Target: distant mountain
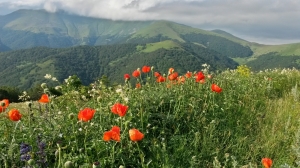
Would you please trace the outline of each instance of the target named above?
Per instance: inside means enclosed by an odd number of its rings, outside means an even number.
[[[56,77],[61,82],[69,76],[76,75],[81,79],[83,83],[87,85],[105,75],[113,82],[124,83],[123,75],[127,73],[131,74],[135,69],[140,68],[144,65],[154,66],[156,71],[163,73],[167,73],[169,68],[172,67],[181,74],[184,74],[188,71],[200,71],[203,67],[200,66],[205,63],[211,65],[211,70],[220,70],[228,68],[234,69],[238,64],[231,59],[222,54],[199,45],[191,43],[183,43],[168,40],[156,43],[140,44],[125,44],[98,46],[82,46],[66,48],[52,48],[40,47],[29,49],[24,49],[13,51],[0,53],[0,60],[1,64],[0,69],[0,86],[14,86],[19,88],[26,89],[39,85],[43,82],[48,82],[44,77],[47,73]]]
[[[0,85],[10,85],[22,88],[29,88],[44,81],[43,77],[47,72],[62,80],[70,75],[78,75],[86,85],[105,74],[114,82],[122,82],[124,73],[129,73],[135,69],[147,64],[155,67],[162,71],[166,71],[169,67],[173,67],[182,73],[200,70],[200,65],[204,63],[210,64],[213,70],[229,68],[234,68],[239,64],[247,64],[255,70],[260,70],[266,67],[299,67],[300,43],[281,45],[266,45],[249,42],[222,30],[216,30],[208,31],[169,21],[117,21],[72,15],[62,11],[51,13],[44,10],[27,10],[23,9],[0,17]]]
[[[104,19],[98,19],[74,15],[70,15],[64,12],[52,13],[47,12],[44,10],[20,10],[1,17],[0,24],[0,36],[4,44],[13,49],[21,49],[42,46],[58,48],[68,47],[82,45],[102,45],[118,43],[138,30],[147,26],[153,22],[151,21],[115,21]]]
[[[0,39],[0,52],[8,51],[11,50],[11,49],[2,43]]]
[[[0,36],[4,44],[13,49],[22,49],[41,46],[56,48],[61,48],[82,45],[89,45],[94,46],[101,45],[125,43],[150,43],[166,40],[175,40],[181,42],[194,42],[216,51],[221,52],[230,57],[247,57],[252,55],[251,49],[247,46],[243,44],[240,44],[241,40],[236,41],[237,39],[225,36],[221,34],[210,31],[207,31],[176,23],[167,21],[115,21],[104,19],[92,18],[68,14],[64,12],[50,13],[43,10],[19,10],[1,17],[0,24]]]

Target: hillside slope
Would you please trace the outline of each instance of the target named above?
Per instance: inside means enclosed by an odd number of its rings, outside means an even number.
[[[253,54],[252,53],[251,49],[247,46],[245,41],[220,33],[199,29],[169,21],[117,21],[73,15],[64,12],[50,13],[43,10],[19,10],[1,17],[0,24],[0,38],[5,45],[12,49],[22,49],[41,46],[56,48],[60,48],[83,45],[88,45],[92,46],[112,44],[123,43],[136,43],[140,44],[145,43],[152,43],[167,40],[174,40],[180,42],[192,42],[200,44],[210,49],[220,52],[229,57],[247,57]]]
[[[92,18],[68,14],[63,12],[54,13],[50,13],[43,10],[19,10],[10,14],[3,16],[0,22],[0,36],[3,43],[13,49],[29,48],[37,46],[58,47],[67,47],[79,45],[102,45],[115,43],[123,39],[142,28],[149,25],[153,21],[115,21],[103,19]]]
[[[45,81],[44,77],[46,73],[55,76],[60,82],[72,75],[77,75],[82,81],[86,85],[105,75],[113,82],[121,83],[124,82],[123,77],[124,73],[132,72],[136,69],[146,65],[154,66],[156,70],[166,73],[170,67],[175,68],[179,73],[183,74],[189,71],[198,71],[202,69],[201,65],[205,63],[211,65],[211,70],[219,70],[229,68],[234,68],[238,65],[233,60],[219,53],[192,43],[169,43],[172,41],[165,41],[158,44],[169,47],[154,48],[150,48],[157,45],[156,42],[150,45],[126,44],[99,46],[82,46],[60,49],[42,47],[12,51],[8,52],[0,53],[0,62],[3,64],[0,67],[0,85],[15,86],[24,89],[30,88]]]

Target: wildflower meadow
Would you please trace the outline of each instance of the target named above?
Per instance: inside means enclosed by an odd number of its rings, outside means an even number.
[[[78,84],[79,79],[75,76],[71,76],[61,83],[57,81],[56,89],[63,94],[58,96],[52,93],[46,83],[40,84],[44,91],[38,101],[31,101],[25,92],[19,97],[25,102],[21,103],[10,103],[8,99],[1,100],[0,109],[0,129],[1,133],[0,146],[0,167],[10,168],[17,167],[67,167],[94,168],[98,167],[125,168],[150,168],[161,167],[165,168],[208,167],[218,168],[233,167],[300,167],[299,93],[298,84],[300,80],[300,71],[295,69],[269,69],[259,72],[252,72],[249,67],[241,65],[237,69],[211,72],[208,65],[204,64],[197,72],[187,72],[181,75],[173,67],[165,72],[146,65],[131,72],[124,72],[124,83],[120,85],[108,86],[102,81],[98,80],[88,86],[83,86]],[[50,80],[57,79],[48,74],[44,77]]]

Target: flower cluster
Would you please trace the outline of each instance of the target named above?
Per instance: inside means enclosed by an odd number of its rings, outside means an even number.
[[[37,140],[37,145],[39,150],[36,153],[37,157],[37,161],[36,162],[39,167],[47,167],[48,163],[47,162],[46,155],[47,157],[46,153],[45,148],[46,150],[46,143],[42,141],[41,136],[42,135],[38,135]]]
[[[23,143],[21,143],[20,148],[20,160],[22,161],[26,161],[30,160],[31,156],[30,154],[29,154],[32,148],[29,144]]]

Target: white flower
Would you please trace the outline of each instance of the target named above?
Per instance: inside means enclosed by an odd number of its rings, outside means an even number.
[[[56,77],[52,77],[52,81],[58,81]]]
[[[44,77],[44,78],[49,79],[51,79],[52,76],[50,74],[46,74]]]
[[[60,86],[56,86],[55,89],[58,90],[62,89],[62,87]]]
[[[126,103],[128,103],[129,99],[128,97],[125,97],[123,98]]]
[[[120,88],[118,89],[116,89],[116,93],[121,93],[122,91],[122,89]]]

